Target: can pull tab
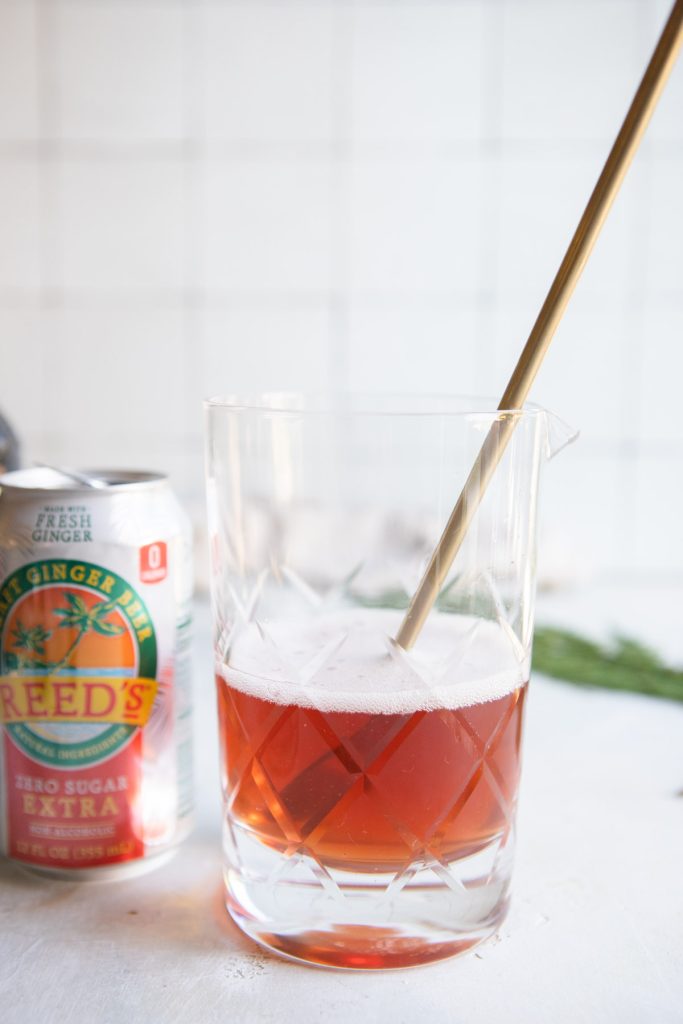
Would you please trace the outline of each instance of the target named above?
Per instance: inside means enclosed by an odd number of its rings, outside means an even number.
[[[78,470],[37,461],[34,464],[39,467],[49,469],[90,488],[99,490],[104,489],[108,489],[109,485],[107,481],[87,473]]]

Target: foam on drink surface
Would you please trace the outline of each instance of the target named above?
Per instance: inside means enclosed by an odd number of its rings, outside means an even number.
[[[232,639],[227,663],[219,660],[215,669],[231,687],[268,702],[315,708],[322,711],[403,714],[440,709],[456,709],[502,698],[528,681],[529,658],[512,632],[495,622],[462,615],[431,613],[414,648],[407,653],[393,643],[403,612],[383,609],[348,609],[299,620],[248,622]]]

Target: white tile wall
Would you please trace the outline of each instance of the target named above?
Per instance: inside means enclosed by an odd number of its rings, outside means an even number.
[[[3,413],[13,423],[21,427],[22,436],[33,452],[40,450],[46,433],[45,402],[45,375],[42,369],[44,362],[46,345],[44,339],[49,336],[45,312],[39,309],[1,308],[0,313],[0,361],[1,365],[0,380]]]
[[[313,392],[325,390],[329,385],[328,348],[323,342],[329,332],[329,313],[326,303],[317,302],[303,308],[264,308],[211,310],[205,314],[205,330],[200,400],[211,395],[230,393],[254,394],[264,390],[297,390]]]
[[[545,466],[542,477],[540,507],[541,556],[539,565],[540,581],[556,586],[588,581],[595,575],[597,566],[604,573],[629,573],[634,570],[633,531],[635,497],[634,474],[630,463],[617,453],[598,449],[584,438],[580,439]],[[631,501],[625,501],[630,493]]]
[[[348,370],[350,387],[358,391],[397,393],[405,392],[410,379],[410,390],[421,393],[479,394],[482,383],[478,370],[477,350],[479,341],[477,330],[477,311],[475,306],[455,308],[436,309],[423,303],[397,306],[394,301],[389,300],[376,307],[361,304],[351,308]]]
[[[638,0],[527,0],[504,4],[503,117],[503,134],[506,139],[546,141],[558,137],[577,142],[609,140],[613,137],[635,88],[640,62],[636,60],[637,14]]]
[[[581,430],[583,438],[591,442],[618,444],[623,435],[623,390],[620,386],[622,366],[629,340],[624,334],[622,318],[616,315],[613,305],[585,309],[585,303],[577,305],[567,311],[537,378],[535,392],[546,406],[567,421]],[[518,339],[509,339],[505,348],[509,363],[514,363]],[[558,459],[558,472],[563,471]]]
[[[331,177],[328,163],[317,159],[301,161],[273,157],[267,161],[252,158],[209,160],[206,169],[206,282],[209,288],[227,292],[293,292],[328,292],[332,284],[330,276],[331,248]]]
[[[681,480],[683,473],[683,456],[666,452],[643,455],[636,462],[634,497],[635,501],[634,529],[632,545],[632,557],[636,567],[654,575],[667,576],[677,569],[683,556],[683,543],[680,530]]]
[[[351,171],[351,209],[350,270],[352,290],[360,294],[377,292],[393,294],[472,295],[477,290],[479,264],[473,244],[479,233],[481,196],[479,163],[472,157],[450,160],[427,159],[419,154],[409,159],[357,160]]]
[[[37,58],[35,3],[31,0],[5,0],[2,12],[2,30],[0,34],[0,140],[35,139],[39,130]]]
[[[648,309],[643,326],[643,331],[646,341],[642,348],[641,359],[641,386],[638,424],[640,437],[650,451],[658,446],[669,450],[678,445],[680,464],[674,475],[680,480],[683,476],[683,403],[681,399],[681,382],[683,378],[683,308],[668,308],[664,306]]]
[[[210,392],[285,388],[501,392],[625,110],[668,9],[668,0],[76,0],[0,0],[0,403],[24,437],[28,458],[166,466],[193,511],[201,508],[201,395]],[[683,420],[678,410],[683,332],[683,62],[677,68],[534,389],[533,397],[582,428],[582,440],[547,469],[542,564],[556,577],[594,572],[683,573],[676,518],[683,498]]]
[[[103,435],[122,449],[143,449],[150,432],[165,439],[171,450],[184,440],[187,426],[183,396],[185,373],[185,351],[182,316],[176,311],[153,309],[132,310],[115,307],[105,310],[62,308],[52,311],[49,325],[50,337],[44,353],[45,395],[45,416],[53,444],[68,446],[77,461],[90,461],[97,456],[96,444]]]
[[[97,0],[93,3],[84,3],[80,0],[52,0],[54,33],[52,54],[58,107],[58,122],[53,127],[60,138],[79,140],[135,140],[146,141],[182,138],[185,132],[183,31],[184,27],[184,5],[178,0],[162,2],[122,3],[118,0]]]
[[[600,168],[600,158],[571,152],[503,156],[499,201],[500,205],[500,232],[498,252],[498,292],[504,300],[511,301],[527,295],[533,295],[534,308],[538,308],[554,276]]]
[[[11,154],[0,161],[0,289],[34,291],[40,287],[42,279],[41,208],[40,163],[33,157],[16,156]]]
[[[58,184],[58,211],[61,251],[51,283],[69,290],[127,290],[182,289],[184,282],[184,244],[185,240],[184,167],[179,160],[146,157],[130,160],[106,156],[87,159],[69,157],[59,161],[53,172]]]
[[[331,4],[310,5],[284,4],[267,6],[245,2],[236,4],[208,4],[206,12],[206,129],[210,138],[235,142],[265,142],[294,143],[329,141],[333,138],[333,9]]]
[[[618,194],[583,275],[577,293],[578,301],[605,301],[614,303],[617,313],[625,298],[631,302],[637,295],[642,302],[645,279],[646,256],[644,244],[651,216],[650,203],[651,165],[643,152],[629,170],[623,189]],[[591,158],[591,180],[596,179],[607,149],[606,145],[600,152],[596,151]]]
[[[681,143],[681,120],[683,108],[683,63],[679,59],[671,74],[670,80],[653,116],[649,132],[651,139],[658,143]],[[654,4],[645,3],[647,21],[643,20],[644,25],[653,25],[658,27],[664,23],[671,6],[668,0],[655,0]]]
[[[483,69],[484,65],[483,4],[474,1],[445,4],[419,4],[359,5],[354,18],[351,72],[351,93],[353,136],[356,141],[371,145],[386,142],[434,144],[464,140],[477,141],[481,134]]]
[[[683,276],[683,189],[681,185],[683,178],[683,165],[680,153],[676,155],[666,153],[652,161],[651,176],[651,197],[650,216],[646,238],[647,270],[646,281],[649,293],[658,298],[680,298]],[[681,122],[683,125],[683,110],[681,110]]]

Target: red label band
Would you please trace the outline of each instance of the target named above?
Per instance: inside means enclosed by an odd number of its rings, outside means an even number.
[[[18,749],[8,735],[4,735],[4,753],[9,844],[9,855],[27,863],[64,869],[87,868],[140,858],[144,852],[140,798],[142,738],[138,730],[124,748],[102,763],[65,772],[35,762]]]

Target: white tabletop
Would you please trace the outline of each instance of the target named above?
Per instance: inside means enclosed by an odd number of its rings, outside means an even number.
[[[242,937],[223,909],[220,870],[217,758],[207,606],[197,608],[196,669],[197,827],[173,861],[152,874],[123,882],[82,884],[33,878],[9,863],[0,865],[0,1019],[6,1024],[172,1024],[297,1021],[308,1022],[463,1022],[633,1024],[683,1022],[683,704],[580,688],[534,677],[529,697],[513,905],[507,921],[492,940],[461,958],[409,971],[374,974],[320,970],[281,961]],[[571,622],[600,634],[611,623],[661,643],[683,664],[680,589],[596,589],[541,599],[539,621]]]

